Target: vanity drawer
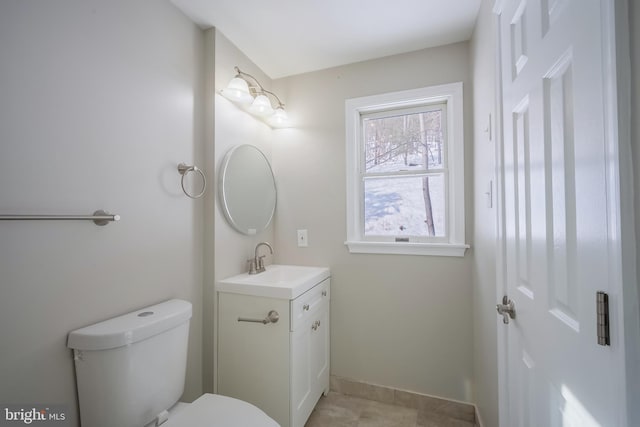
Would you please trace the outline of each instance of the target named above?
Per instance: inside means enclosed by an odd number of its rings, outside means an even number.
[[[324,303],[329,301],[330,297],[330,279],[328,278],[323,281],[295,299],[291,301],[291,331],[294,331],[306,322],[306,320],[320,308]]]

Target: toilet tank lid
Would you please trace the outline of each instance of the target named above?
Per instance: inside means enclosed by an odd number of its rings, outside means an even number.
[[[190,302],[178,299],[173,299],[162,303],[147,307],[70,332],[68,338],[67,347],[80,350],[102,350],[120,347],[137,342],[178,326],[184,322],[188,322],[192,315],[192,306]]]

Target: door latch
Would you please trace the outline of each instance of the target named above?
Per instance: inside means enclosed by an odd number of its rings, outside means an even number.
[[[515,310],[515,305],[513,301],[509,300],[507,296],[505,295],[502,300],[502,304],[497,304],[496,308],[498,313],[503,316],[503,324],[509,324],[509,318],[515,319],[516,315]]]

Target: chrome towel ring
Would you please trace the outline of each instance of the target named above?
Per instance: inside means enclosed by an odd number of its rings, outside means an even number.
[[[203,171],[194,165],[187,165],[183,163],[180,163],[177,168],[179,173],[182,175],[181,182],[181,186],[184,193],[190,198],[195,199],[201,198],[204,194],[206,189],[206,177]],[[185,187],[185,176],[190,172],[195,172],[199,173],[202,178],[203,184],[200,193],[193,195],[188,192]]]

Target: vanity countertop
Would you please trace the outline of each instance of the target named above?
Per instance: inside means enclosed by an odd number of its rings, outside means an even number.
[[[330,276],[330,270],[326,267],[317,267],[290,265],[281,265],[275,264],[267,266],[264,272],[251,275],[244,273],[218,281],[216,285],[216,291],[241,294],[293,300]]]

